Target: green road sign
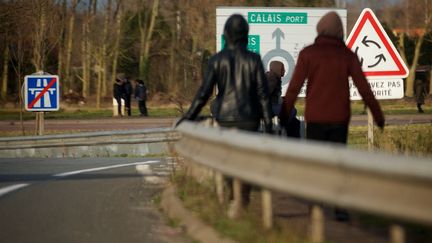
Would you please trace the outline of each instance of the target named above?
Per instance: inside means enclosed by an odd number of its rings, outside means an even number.
[[[252,12],[248,12],[248,21],[249,23],[260,24],[307,24],[308,22],[308,17],[307,13],[303,12]]]
[[[248,44],[247,49],[251,51],[259,54],[260,52],[260,36],[258,35],[248,35]],[[222,48],[220,49],[223,49],[225,45],[225,40],[223,34],[222,36],[221,46]]]

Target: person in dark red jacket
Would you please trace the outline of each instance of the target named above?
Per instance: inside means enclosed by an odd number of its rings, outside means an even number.
[[[343,40],[344,33],[343,32],[342,22],[339,16],[336,12],[330,12],[321,18],[317,25],[317,29],[318,35],[313,44],[306,47],[300,52],[295,69],[284,99],[280,115],[281,119],[286,119],[294,105],[299,92],[307,78],[306,102],[305,107],[306,135],[307,139],[327,141],[346,144],[349,124],[351,115],[349,84],[348,78],[351,76],[366,105],[370,108],[376,123],[380,128],[384,127],[385,120],[379,104],[375,98],[362,71],[361,65],[356,54],[347,48]]]
[[[306,103],[305,110],[306,132],[306,139],[325,141],[346,144],[351,113],[350,101],[349,84],[348,78],[351,76],[366,105],[370,108],[376,123],[380,128],[384,127],[385,120],[379,104],[373,94],[364,75],[358,58],[345,44],[343,40],[344,33],[343,32],[342,22],[339,16],[336,12],[329,12],[321,18],[317,25],[317,29],[318,35],[312,45],[306,47],[300,52],[297,63],[283,102],[280,116],[281,120],[287,119],[293,107],[299,92],[307,78]],[[343,209],[336,208],[335,213],[336,219],[341,220],[349,220],[349,214]]]

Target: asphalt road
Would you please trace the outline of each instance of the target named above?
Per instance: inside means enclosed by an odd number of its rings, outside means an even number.
[[[46,243],[71,242],[99,242],[103,243],[118,242],[145,242],[153,243],[173,242],[185,242],[181,233],[167,226],[167,221],[157,209],[153,202],[162,189],[162,177],[158,174],[167,172],[171,167],[170,163],[165,159],[121,158],[81,158],[79,159],[0,159],[0,242],[42,242]],[[137,172],[137,167],[143,167],[146,171],[144,176]]]

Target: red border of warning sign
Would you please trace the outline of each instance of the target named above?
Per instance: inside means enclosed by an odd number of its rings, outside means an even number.
[[[365,76],[386,76],[399,77],[403,78],[408,76],[408,68],[404,65],[402,60],[398,53],[396,53],[393,45],[385,32],[373,13],[374,12],[366,7],[361,14],[354,28],[352,35],[350,33],[349,39],[349,43],[348,41],[347,47],[351,49],[353,45],[357,39],[367,20],[370,22],[379,37],[383,43],[385,47],[397,66],[398,70],[369,71],[364,72]]]

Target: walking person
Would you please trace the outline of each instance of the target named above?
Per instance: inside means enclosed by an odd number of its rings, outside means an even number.
[[[142,116],[148,116],[147,107],[146,108],[147,90],[143,80],[138,79],[134,81],[136,82],[135,90],[135,98],[137,101],[141,117]]]
[[[262,119],[264,123],[264,132],[272,133],[272,116],[271,105],[269,99],[267,83],[262,62],[259,55],[247,50],[248,36],[249,27],[247,21],[240,14],[234,14],[228,18],[224,28],[224,36],[226,43],[224,49],[211,57],[209,61],[202,85],[197,92],[188,112],[177,122],[177,126],[182,120],[195,120],[206,103],[212,94],[215,86],[217,86],[217,94],[212,105],[212,115],[221,127],[234,128],[249,131],[258,131]],[[250,199],[251,186],[244,184],[242,187],[242,198],[243,206],[247,206]],[[232,183],[232,179],[227,180],[230,190],[229,199],[233,200]]]
[[[425,75],[421,75],[423,74],[417,76],[420,76],[415,80],[414,85],[415,97],[417,105],[418,113],[424,113],[424,112],[421,106],[425,104],[425,98],[427,94],[423,79]]]
[[[132,84],[131,83],[129,78],[127,77],[126,76],[124,83],[124,94],[125,106],[126,112],[128,116],[131,116],[131,96],[133,92]]]
[[[113,94],[115,101],[116,99],[117,104],[118,116],[122,116],[122,104],[121,99],[123,98],[124,92],[124,87],[123,82],[120,78],[116,78],[113,87]]]
[[[273,116],[276,116],[276,122],[279,120],[277,116],[279,115],[282,103],[282,96],[281,98],[282,90],[282,78],[285,74],[285,68],[283,63],[279,61],[271,61],[270,64],[270,70],[266,74],[267,79],[268,83],[270,100],[272,107]],[[300,138],[300,121],[296,117],[297,111],[294,107],[291,113],[289,119],[282,122],[278,121],[281,128],[280,133],[282,133],[282,128],[288,137],[293,137]]]
[[[385,120],[379,104],[375,98],[361,68],[358,58],[345,44],[343,38],[344,36],[342,22],[339,16],[336,12],[332,11],[323,16],[317,24],[317,29],[318,35],[313,44],[306,47],[300,52],[295,69],[284,99],[280,116],[282,120],[288,118],[298,95],[306,79],[309,80],[307,84],[305,113],[306,131],[306,139],[326,141],[343,144],[347,143],[348,130],[351,114],[349,86],[348,78],[351,76],[355,84],[365,103],[370,109],[377,125],[382,129],[384,128]],[[349,220],[349,215],[343,210],[336,210],[335,215],[338,220]]]
[[[285,69],[283,63],[279,61],[273,61],[271,62],[270,63],[270,67],[268,72],[266,72],[266,76],[268,83],[269,92],[270,100],[272,106],[273,116],[277,116],[279,114],[282,102],[281,94],[282,88],[282,78],[285,74]]]

